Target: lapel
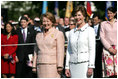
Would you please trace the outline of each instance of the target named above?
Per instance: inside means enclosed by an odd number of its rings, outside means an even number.
[[[97,38],[99,38],[100,32],[100,23],[99,25],[97,34]]]
[[[29,28],[27,26],[27,34],[26,41],[24,42],[28,42],[29,38],[30,32]],[[23,36],[22,31],[21,33],[22,28],[20,28],[20,35],[19,35],[21,39],[21,40],[24,44]]]
[[[30,34],[30,31],[28,27],[27,30],[27,35],[26,42],[28,42]]]
[[[19,32],[19,36],[20,40],[18,41],[22,41],[20,42],[24,43],[23,36],[22,32],[20,31],[23,29],[20,28]]]

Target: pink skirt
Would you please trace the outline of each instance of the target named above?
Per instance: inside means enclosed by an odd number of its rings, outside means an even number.
[[[47,65],[41,64],[39,65],[37,65],[37,72],[38,78],[60,78],[60,76],[57,71],[57,67],[55,63],[55,65],[45,64]]]

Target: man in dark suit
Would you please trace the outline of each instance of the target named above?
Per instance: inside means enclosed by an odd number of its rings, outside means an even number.
[[[30,60],[29,55],[31,56],[33,54],[34,50],[34,45],[21,45],[23,46],[18,46],[18,48],[16,54],[16,63],[17,61],[16,68],[16,78],[31,78],[32,76],[32,67],[28,66],[28,61]],[[20,23],[21,27],[17,29],[18,37],[18,44],[22,44],[33,43],[35,42],[35,38],[34,35],[35,37],[33,29],[28,27],[28,19],[26,17],[22,17],[20,21]]]
[[[65,31],[64,27],[60,24],[59,23],[59,17],[56,17],[56,23],[54,24],[56,29],[62,32],[63,32],[65,39],[66,40],[67,39],[65,35]]]
[[[57,26],[56,24],[56,29],[57,29],[62,32],[63,32],[63,33],[65,37],[65,31],[63,27],[59,24]]]
[[[100,26],[101,28],[100,23],[100,17],[96,12],[93,16],[93,20],[94,26],[93,27],[95,31],[96,39],[96,52],[95,65],[94,74],[94,78],[102,78],[102,52],[103,46],[100,40]]]
[[[65,30],[63,26],[60,24],[59,23],[59,19],[60,18],[56,17],[56,23],[54,24],[56,29],[62,32],[63,32],[63,34],[66,42],[67,39],[65,34]],[[65,69],[63,69],[61,76],[62,77],[66,77],[64,73],[65,73]],[[64,65],[65,65],[65,56],[64,58]],[[65,67],[65,66],[64,66],[64,67]]]
[[[65,32],[70,31],[69,24],[69,19],[70,18],[66,17],[64,19],[64,26]]]

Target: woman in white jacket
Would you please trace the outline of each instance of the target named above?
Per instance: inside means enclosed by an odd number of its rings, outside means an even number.
[[[76,78],[86,78],[91,77],[92,79],[93,72],[93,68],[96,68],[94,67],[95,55],[95,36],[94,29],[87,24],[86,25],[85,20],[87,15],[85,7],[80,5],[80,6],[77,7],[75,11],[75,12],[76,28],[72,29],[69,34],[69,39],[68,46],[67,50],[66,57],[65,73],[67,77]]]

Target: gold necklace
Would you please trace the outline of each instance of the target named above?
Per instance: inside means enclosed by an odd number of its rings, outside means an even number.
[[[10,32],[7,36],[7,39],[9,39],[11,34]]]

